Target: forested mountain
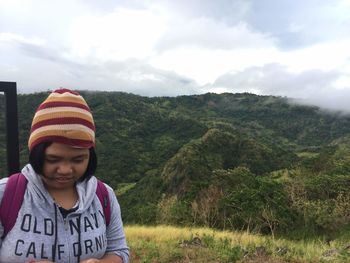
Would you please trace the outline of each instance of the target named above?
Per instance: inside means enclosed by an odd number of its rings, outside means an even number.
[[[350,196],[348,189],[350,185],[350,117],[341,113],[327,112],[316,107],[293,104],[286,98],[248,94],[212,94],[172,97],[144,97],[118,92],[81,92],[92,109],[97,129],[97,150],[99,161],[97,176],[115,188],[122,207],[124,220],[128,223],[167,223],[187,225],[203,225],[220,228],[231,228],[248,229],[267,233],[284,232],[302,227],[314,232],[331,232],[346,226],[350,219]],[[25,164],[27,159],[27,140],[32,118],[37,106],[48,93],[18,95],[21,165]],[[5,139],[4,134],[4,97],[0,95],[0,173],[6,177]]]

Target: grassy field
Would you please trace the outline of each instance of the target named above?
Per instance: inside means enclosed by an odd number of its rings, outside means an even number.
[[[175,262],[179,263],[184,262],[200,263],[229,262],[271,262],[275,263],[290,262],[350,262],[350,240],[345,236],[329,242],[320,239],[307,241],[291,241],[283,239],[273,239],[269,237],[240,232],[217,231],[206,228],[180,228],[169,226],[157,226],[153,227],[139,226],[126,226],[125,230],[129,246],[131,250],[131,257],[130,262],[155,263]]]

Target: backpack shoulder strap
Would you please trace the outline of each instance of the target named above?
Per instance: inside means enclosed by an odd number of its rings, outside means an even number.
[[[99,180],[97,180],[96,196],[97,195],[99,199],[103,208],[103,212],[105,217],[106,222],[106,226],[108,226],[110,222],[110,213],[111,215],[110,208],[110,201],[108,192],[107,188],[103,182]]]
[[[8,179],[0,206],[0,219],[2,224],[4,228],[4,232],[2,238],[4,238],[7,234],[13,227],[15,223],[24,198],[24,194],[26,189],[27,184],[27,180],[24,175],[20,173],[12,174]]]

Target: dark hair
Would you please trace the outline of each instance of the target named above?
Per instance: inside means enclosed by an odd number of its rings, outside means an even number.
[[[42,142],[35,146],[31,151],[29,155],[29,162],[33,168],[36,173],[42,175],[43,173],[43,168],[45,157],[45,152],[46,148],[50,146],[53,142]],[[87,180],[88,181],[95,172],[97,167],[97,158],[96,153],[94,148],[93,147],[89,149],[90,154],[89,156],[89,160],[87,168],[84,174],[78,181],[82,181]]]

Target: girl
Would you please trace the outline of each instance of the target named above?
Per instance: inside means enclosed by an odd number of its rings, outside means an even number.
[[[27,182],[24,198],[15,223],[9,233],[4,233],[3,222],[0,222],[0,262],[82,262],[87,263],[102,262],[127,263],[129,256],[129,250],[127,246],[121,218],[120,208],[112,188],[107,186],[110,205],[110,221],[107,226],[103,206],[96,193],[97,180],[93,175],[96,169],[97,161],[95,150],[95,126],[91,112],[86,102],[80,94],[67,89],[60,89],[51,93],[48,97],[38,108],[33,119],[28,143],[29,151],[29,163],[21,171]],[[0,199],[2,199],[8,178],[0,179]]]

